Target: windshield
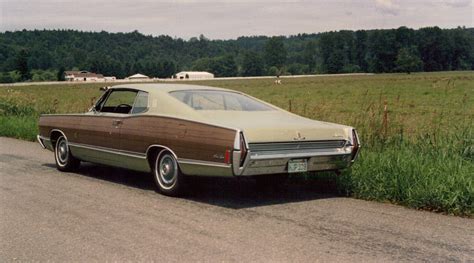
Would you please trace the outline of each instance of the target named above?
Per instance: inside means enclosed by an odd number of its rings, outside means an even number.
[[[269,106],[244,95],[237,93],[224,91],[196,90],[186,90],[184,91],[176,91],[170,92],[170,95],[196,110],[214,110],[237,111],[266,111],[275,110]]]

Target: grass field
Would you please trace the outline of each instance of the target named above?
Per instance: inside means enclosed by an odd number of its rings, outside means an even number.
[[[411,207],[460,215],[473,216],[474,209],[474,72],[444,72],[442,73],[394,74],[367,76],[330,76],[282,79],[283,85],[275,85],[271,79],[222,80],[200,81],[195,84],[215,86],[239,90],[306,117],[354,126],[358,129],[363,145],[360,158],[354,166],[337,179],[338,187],[343,193],[363,199],[393,202]],[[0,135],[30,140],[34,140],[37,133],[37,119],[40,113],[65,113],[86,111],[100,94],[97,88],[104,84],[62,85],[11,87],[0,87]],[[308,175],[310,181],[319,177]]]

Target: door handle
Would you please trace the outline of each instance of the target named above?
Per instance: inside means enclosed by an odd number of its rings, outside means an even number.
[[[111,124],[117,128],[123,123],[122,120],[115,120],[112,122],[113,123]]]

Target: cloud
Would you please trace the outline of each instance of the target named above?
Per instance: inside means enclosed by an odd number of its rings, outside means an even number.
[[[472,1],[470,0],[443,0],[444,4],[453,7],[458,7],[456,8],[466,7],[470,6]]]
[[[375,0],[375,5],[376,9],[382,13],[397,16],[400,12],[400,7],[396,4],[394,4],[392,0]]]
[[[436,25],[443,28],[450,28],[459,26],[474,27],[473,21],[472,0],[338,0],[162,0],[80,0],[0,0],[0,32],[27,29],[74,29],[88,31],[130,32],[136,29],[145,34],[159,35],[166,34],[175,37],[190,38],[202,34],[212,39],[223,39],[234,38],[245,35],[284,35],[319,32],[344,29],[356,30],[365,29],[395,28],[405,26],[416,28]]]

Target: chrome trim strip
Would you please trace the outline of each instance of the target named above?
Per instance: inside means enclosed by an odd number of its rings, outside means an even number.
[[[74,143],[68,142],[69,146],[82,148],[99,151],[109,153],[120,155],[137,158],[142,159],[146,159],[146,155],[142,153],[133,152],[120,150],[103,147],[98,146],[94,146],[76,143]]]
[[[56,131],[61,133],[65,138],[68,142],[69,145],[69,141],[67,137],[64,132],[58,129],[52,129],[50,132],[50,137],[51,139],[51,134]]]
[[[225,164],[216,162],[204,161],[189,159],[179,158],[181,159],[177,159],[178,161],[178,163],[189,164],[200,165],[218,167],[225,168],[229,168],[232,166],[229,164]]]
[[[338,149],[343,148],[347,141],[348,140],[326,140],[322,141],[308,141],[286,142],[262,143],[249,143],[249,150],[256,152],[286,152],[297,151],[301,152],[306,151],[311,151],[325,149]]]
[[[145,155],[147,160],[148,158],[148,153],[151,148],[155,147],[159,147],[167,150],[171,152],[176,159],[177,161],[178,159],[178,158],[176,154],[168,147],[163,145],[155,144],[153,144],[151,145],[147,148]],[[159,153],[160,155],[162,151],[160,151]]]
[[[296,153],[288,153],[274,154],[276,153],[270,154],[259,154],[254,152],[250,152],[250,159],[253,160],[273,159],[286,158],[298,158],[307,157],[324,156],[343,155],[347,155],[352,153],[350,151],[348,152],[340,149],[332,151],[328,149],[328,150],[317,151]]]

